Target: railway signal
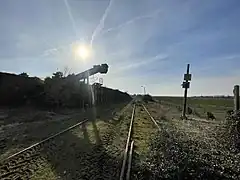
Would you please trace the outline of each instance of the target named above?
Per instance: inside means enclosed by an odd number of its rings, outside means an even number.
[[[187,72],[188,73],[184,74],[184,80],[182,84],[182,88],[184,88],[184,95],[183,108],[182,117],[185,118],[186,118],[186,114],[187,98],[187,91],[190,87],[190,82],[188,81],[191,81],[192,77],[192,76],[189,72],[190,64],[187,64]]]

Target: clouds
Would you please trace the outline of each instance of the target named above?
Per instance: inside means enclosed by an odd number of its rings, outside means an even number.
[[[152,57],[140,59],[133,61],[130,60],[125,63],[121,64],[117,64],[117,66],[115,66],[115,69],[112,75],[116,74],[124,76],[123,75],[123,73],[128,73],[126,74],[131,75],[135,73],[137,68],[137,72],[144,72],[144,71],[146,68],[146,66],[151,66],[156,62],[158,62],[158,66],[160,62],[163,63],[166,59],[167,61],[168,55],[166,54],[159,54],[157,55]]]
[[[108,5],[104,12],[103,16],[102,17],[99,22],[99,23],[96,28],[96,30],[95,28],[91,37],[90,44],[92,46],[95,36],[103,29],[104,29],[105,19],[106,19],[112,5],[114,1],[115,0],[110,0]]]
[[[109,28],[105,30],[100,34],[103,35],[110,32],[111,31],[115,31],[125,27],[136,22],[137,21],[142,20],[148,18],[153,18],[157,16],[161,11],[160,9],[158,10],[157,10],[153,12],[148,14],[135,17],[123,23],[118,25],[119,26]]]
[[[68,0],[64,0],[64,2],[66,7],[67,13],[68,11],[69,18],[72,24],[73,31],[75,32],[76,37],[77,39],[77,30],[75,21],[72,14],[71,9],[68,3]]]
[[[29,0],[23,0],[20,6],[8,3],[9,10],[1,12],[5,19],[0,19],[0,23],[5,29],[0,36],[0,62],[4,59],[4,63],[0,68],[7,70],[27,69],[32,74],[42,76],[48,72],[50,74],[58,68],[62,69],[66,65],[76,73],[91,67],[95,64],[109,63],[109,73],[104,76],[105,85],[134,93],[141,92],[141,85],[147,86],[147,91],[154,94],[171,95],[182,94],[181,82],[187,63],[191,64],[191,71],[193,75],[193,81],[190,92],[194,95],[200,94],[223,93],[229,93],[228,87],[233,83],[237,83],[239,74],[237,73],[240,66],[239,56],[240,48],[240,38],[238,34],[240,27],[239,19],[240,11],[239,1],[234,0],[228,1],[214,0],[210,2],[206,0],[201,1],[163,1],[155,0],[123,1],[72,1],[68,0],[60,1],[42,1],[34,4]],[[94,56],[86,63],[74,60],[71,55],[71,44],[77,41],[93,44]],[[19,68],[13,67],[16,59],[25,58],[29,60],[31,57],[35,60],[26,65],[18,64]],[[211,88],[205,88],[205,83],[217,85]],[[221,79],[228,82],[227,86],[221,85]],[[16,29],[14,21],[18,24],[20,30]],[[23,20],[23,28],[18,18]],[[12,11],[13,6],[17,11]]]

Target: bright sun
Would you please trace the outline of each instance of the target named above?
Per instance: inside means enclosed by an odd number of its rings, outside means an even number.
[[[89,58],[91,54],[90,52],[90,48],[86,47],[88,46],[81,45],[77,45],[74,49],[74,52],[76,57],[80,57],[81,59],[85,60]]]

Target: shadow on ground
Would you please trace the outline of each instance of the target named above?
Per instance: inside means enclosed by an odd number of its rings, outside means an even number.
[[[97,107],[95,112],[96,114],[96,119],[100,119],[104,121],[105,122],[109,122],[109,120],[113,119],[117,113],[121,113],[119,112],[130,102],[128,101],[125,102],[120,104],[114,104],[109,107],[110,106],[107,106]]]
[[[43,151],[42,156],[44,156],[54,172],[55,175],[60,179],[72,180],[77,179],[84,179],[88,180],[89,179],[93,180],[98,179],[115,179],[119,176],[121,165],[121,149],[111,148],[106,141],[106,139],[102,139],[100,133],[101,127],[98,127],[96,120],[97,115],[96,111],[87,115],[90,121],[87,126],[84,124],[79,127],[72,132],[68,132],[61,136],[57,138],[53,144],[50,148],[50,153],[48,147]],[[35,179],[40,178],[45,178],[45,176],[39,177],[34,176]],[[46,172],[36,173],[39,174],[46,174]],[[49,176],[48,179],[51,179]]]
[[[10,124],[6,126],[1,127],[0,132],[0,159],[4,159],[8,156],[19,151],[19,149],[22,149],[42,140],[47,137],[56,133],[74,124],[83,120],[84,119],[83,114],[75,117],[75,114],[71,119],[56,121],[52,121],[50,120],[46,121],[46,112],[40,113],[38,111],[32,109],[20,108],[18,109],[11,110],[11,117],[17,122],[24,122],[22,125],[18,123],[13,125]],[[121,110],[125,105],[130,102],[122,102],[124,103],[119,103],[108,106],[107,105],[99,106],[95,108],[89,109],[89,114],[91,114],[98,120],[102,120],[105,122],[109,123],[114,116],[113,112],[117,112]],[[29,110],[31,113],[29,114],[25,113]],[[80,112],[75,109],[74,112]],[[98,139],[96,140],[100,142],[102,140]],[[35,113],[37,115],[35,118]],[[25,121],[30,121],[26,123]],[[96,127],[93,129],[97,129]]]

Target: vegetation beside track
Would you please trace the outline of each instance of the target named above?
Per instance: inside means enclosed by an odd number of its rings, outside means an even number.
[[[240,179],[240,168],[239,164],[240,154],[229,147],[226,143],[226,127],[220,125],[209,123],[205,123],[198,121],[183,120],[177,119],[172,119],[169,111],[165,119],[160,119],[162,110],[152,109],[153,105],[147,106],[151,110],[150,112],[157,121],[162,129],[158,136],[152,139],[151,143],[149,144],[151,152],[149,155],[147,160],[143,166],[139,167],[139,175],[137,179],[204,179]]]
[[[206,118],[206,112],[212,112],[216,118],[217,121],[224,121],[226,116],[226,112],[233,109],[233,98],[231,97],[220,98],[208,97],[189,97],[187,100],[187,102],[188,106],[192,108],[195,113],[195,115],[199,117]],[[177,107],[180,111],[183,103],[183,97],[168,97],[161,96],[157,97],[153,97],[163,104],[165,104]]]
[[[150,113],[160,125],[161,131],[159,132],[147,114],[141,106],[139,101],[136,107],[136,113],[133,125],[132,139],[134,143],[131,180],[160,179],[231,179],[240,179],[239,153],[230,149],[226,144],[225,133],[227,129],[219,123],[208,123],[199,121],[181,120],[176,118],[182,113],[175,108],[155,102],[147,102],[146,106]],[[122,159],[130,123],[132,110],[132,106],[128,106],[122,114],[117,113],[107,116],[99,115],[92,117],[96,121],[91,121],[82,126],[55,139],[49,146],[43,147],[43,150],[34,157],[30,157],[30,163],[27,167],[29,173],[27,177],[31,177],[31,179],[48,179],[52,180],[59,179],[118,179],[120,172],[122,163]]]
[[[20,173],[15,173],[16,177],[24,178],[39,179],[97,179],[103,176],[106,180],[119,175],[121,152],[123,148],[119,146],[124,146],[125,138],[124,136],[124,142],[119,139],[120,128],[125,127],[120,124],[125,121],[115,121],[113,117],[117,115],[120,120],[123,116],[118,113],[124,107],[119,105],[114,108],[108,108],[108,110],[101,110],[99,113],[97,109],[92,112],[88,112],[87,116],[91,121],[80,127],[65,133],[46,144],[43,147],[33,150],[33,152],[26,156],[24,154],[23,159],[26,163],[16,169]],[[17,164],[22,159],[16,159],[17,160],[13,162]],[[22,169],[27,169],[25,174]],[[10,173],[12,170],[10,167],[9,169]]]
[[[133,118],[133,122],[130,141],[134,141],[133,153],[133,157],[131,166],[131,179],[138,179],[139,177],[139,169],[145,164],[146,160],[146,159],[151,153],[151,151],[149,147],[149,143],[154,136],[158,133],[158,129],[154,123],[152,121],[147,113],[144,109],[141,103],[142,102],[136,102],[135,105],[135,112]],[[125,131],[124,133],[127,135],[129,131],[129,124],[128,127]],[[127,138],[126,136],[124,144],[126,145],[126,142]]]

